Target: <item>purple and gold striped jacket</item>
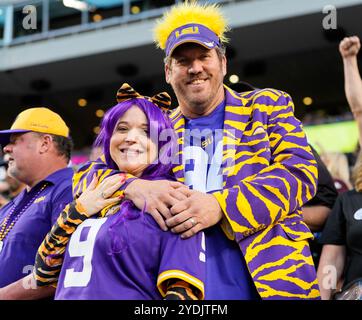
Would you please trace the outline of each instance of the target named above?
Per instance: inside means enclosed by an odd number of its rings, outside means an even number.
[[[314,237],[302,219],[301,206],[315,195],[317,183],[317,166],[308,144],[300,122],[294,115],[294,105],[289,95],[281,91],[270,89],[257,90],[240,94],[225,86],[226,103],[223,136],[223,191],[213,192],[225,215],[221,225],[228,238],[236,240],[244,256],[250,273],[262,299],[319,299],[319,292],[315,270],[307,239]],[[185,120],[178,108],[170,116],[178,137],[179,157],[182,157]],[[182,165],[175,165],[174,172],[178,181],[184,182],[184,169]]]

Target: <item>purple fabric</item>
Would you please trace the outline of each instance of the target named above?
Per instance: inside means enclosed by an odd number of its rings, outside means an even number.
[[[90,227],[85,227],[82,231],[80,238],[80,241],[86,241],[89,233]]]
[[[187,240],[182,240],[179,236],[170,232],[163,232],[156,224],[150,215],[139,215],[137,219],[128,220],[124,223],[117,224],[113,227],[118,234],[122,234],[128,246],[119,253],[113,253],[110,257],[109,253],[112,247],[112,240],[109,234],[109,228],[120,213],[101,219],[88,219],[80,225],[72,236],[67,248],[57,288],[55,299],[85,299],[89,300],[96,299],[106,299],[129,300],[162,299],[156,285],[158,275],[164,271],[173,270],[180,270],[203,281],[205,276],[205,264],[199,260],[199,255],[202,250],[201,245],[202,232]],[[81,232],[85,225],[89,225],[93,228],[101,222],[99,230],[95,233],[95,237],[90,266],[84,263],[84,257],[81,252],[71,257],[72,248],[77,248],[77,232]],[[82,278],[86,272],[90,274],[89,280],[75,286],[74,281],[71,286],[66,287],[67,272],[72,269],[81,273],[76,278]],[[92,234],[91,230],[88,235]],[[90,237],[87,241],[91,241]]]
[[[220,46],[220,41],[217,35],[211,30],[205,26],[200,24],[190,23],[175,29],[169,36],[166,43],[166,56],[171,55],[174,49],[178,46],[184,43],[190,42],[197,43],[209,49],[213,49],[217,46]]]

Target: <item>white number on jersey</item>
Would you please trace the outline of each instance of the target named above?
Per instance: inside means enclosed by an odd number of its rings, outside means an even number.
[[[193,189],[205,193],[211,191],[218,190],[222,190],[223,176],[221,170],[220,170],[222,162],[222,141],[219,141],[210,164],[209,170],[207,173],[208,161],[208,153],[198,146],[188,146],[184,148],[183,157],[183,163],[184,165],[190,161],[188,160],[194,160],[194,171],[185,171],[185,181],[187,185],[193,185]]]
[[[205,252],[206,250],[205,235],[203,231],[201,231],[202,235],[201,242],[201,250],[199,256],[199,260],[202,262],[206,262],[206,257]]]
[[[100,219],[88,219],[83,222],[76,230],[71,237],[68,248],[68,253],[70,257],[82,257],[83,261],[83,271],[77,272],[72,268],[66,270],[64,281],[64,287],[83,287],[87,286],[91,278],[92,268],[92,261],[93,251],[97,234],[102,226],[106,221],[107,218]],[[83,229],[88,227],[90,228],[88,234],[87,239],[84,241],[79,240]]]

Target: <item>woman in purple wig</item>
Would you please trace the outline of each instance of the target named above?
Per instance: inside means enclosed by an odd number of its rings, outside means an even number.
[[[169,96],[163,93],[150,98],[137,93],[128,84],[124,84],[117,93],[118,104],[109,110],[105,115],[101,125],[101,130],[95,144],[103,148],[103,169],[99,171],[95,162],[91,163],[82,168],[75,174],[73,187],[76,200],[66,207],[40,247],[36,259],[34,274],[38,286],[56,286],[55,299],[130,299],[134,300],[155,299],[203,299],[204,295],[203,281],[205,271],[204,240],[202,231],[190,239],[185,240],[170,232],[162,231],[152,217],[139,210],[129,200],[123,201],[123,191],[119,190],[127,174],[149,180],[172,179],[171,174],[172,158],[176,144],[171,124],[167,116],[160,107],[170,106]],[[108,170],[103,170],[105,162]]]

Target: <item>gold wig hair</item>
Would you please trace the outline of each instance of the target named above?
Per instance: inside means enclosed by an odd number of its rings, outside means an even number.
[[[321,158],[325,164],[333,179],[336,179],[341,180],[345,183],[348,188],[349,189],[353,188],[352,187],[350,180],[350,171],[347,156],[344,154],[340,152],[326,152],[322,154],[321,153]]]
[[[354,187],[357,192],[362,192],[362,151],[360,151],[358,155],[357,159],[352,171],[352,182],[353,180]]]
[[[192,23],[200,24],[205,26],[214,32],[219,38],[222,43],[228,42],[224,34],[224,33],[229,30],[227,23],[220,10],[216,4],[205,4],[201,5],[194,1],[177,4],[164,14],[162,18],[157,21],[154,30],[154,38],[157,46],[165,50],[167,40],[171,33],[176,29],[184,25]]]

